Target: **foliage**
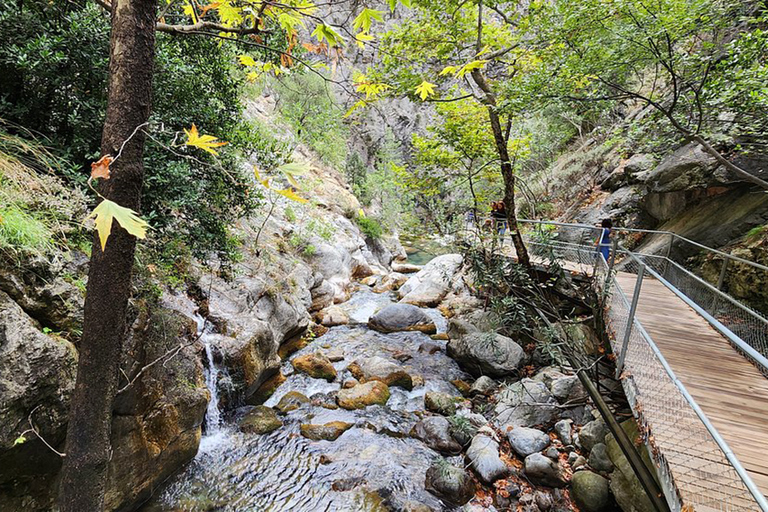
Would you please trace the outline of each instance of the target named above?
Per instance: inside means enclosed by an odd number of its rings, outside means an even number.
[[[358,215],[355,220],[360,229],[366,237],[375,240],[379,239],[383,234],[383,228],[380,222],[373,218],[361,215]]]

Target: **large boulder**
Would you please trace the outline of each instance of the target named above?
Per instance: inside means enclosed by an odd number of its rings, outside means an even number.
[[[419,331],[428,334],[432,334],[436,332],[436,326],[430,317],[421,308],[408,304],[392,304],[385,307],[374,315],[370,317],[368,324],[369,328],[385,333],[389,333],[401,331]]]
[[[397,364],[379,356],[372,357],[358,360],[349,365],[348,369],[359,382],[380,381],[390,386],[398,386],[410,391],[413,387],[413,378],[402,367]]]
[[[544,383],[525,378],[513,384],[502,391],[497,395],[497,403],[495,410],[497,423],[504,431],[509,426],[516,427],[520,426],[527,427],[539,425],[548,425],[556,419],[559,411],[558,404]]]
[[[525,470],[525,474],[532,483],[549,487],[561,488],[566,486],[568,482],[567,475],[563,467],[558,463],[540,453],[533,453],[525,458],[524,464]]]
[[[550,443],[550,439],[548,435],[541,430],[525,427],[516,427],[507,433],[507,436],[511,446],[518,455],[525,457],[533,453],[543,451]]]
[[[485,483],[490,484],[509,473],[509,469],[499,456],[499,443],[489,435],[482,432],[474,437],[467,451],[467,457],[470,461],[472,467],[478,475]]]
[[[32,419],[41,435],[54,446],[60,447],[66,434],[66,424],[70,397],[74,386],[76,371],[76,352],[72,343],[44,334],[36,323],[5,293],[0,290],[0,487],[6,487],[55,473],[61,465],[60,458],[32,435],[27,434],[28,441],[18,444],[14,441],[28,428],[28,418]],[[0,492],[0,509],[12,508],[3,504],[4,500]]]
[[[420,440],[434,450],[447,455],[455,455],[461,452],[462,447],[452,436],[450,432],[451,425],[447,419],[441,416],[434,416],[425,418],[416,423],[410,432],[411,436]]]
[[[494,377],[502,377],[511,375],[524,365],[526,356],[520,345],[510,338],[497,334],[489,333],[472,332],[463,336],[451,339],[447,345],[447,354],[458,362],[468,372],[477,376],[486,375]]]
[[[582,512],[603,512],[609,508],[610,502],[609,481],[605,478],[589,471],[579,471],[574,474],[571,481],[571,494],[574,500]]]
[[[581,448],[588,452],[592,450],[594,446],[600,443],[604,443],[606,436],[609,432],[607,426],[602,418],[598,418],[586,424],[580,429],[578,438]]]
[[[317,316],[320,324],[326,327],[331,327],[349,324],[350,319],[347,313],[340,306],[330,306],[319,312]]]
[[[425,478],[425,486],[426,490],[443,500],[457,506],[462,505],[469,501],[474,495],[475,489],[475,485],[470,474],[464,469],[453,465],[443,459],[439,459],[428,468]]]
[[[371,381],[371,382],[360,384],[348,389],[340,389],[337,395],[337,402],[339,406],[345,409],[351,410],[364,408],[370,405],[385,405],[391,395],[387,385],[379,381]]]
[[[609,434],[606,439],[606,451],[615,468],[610,477],[610,490],[622,510],[633,512],[653,512],[655,508],[645,492],[638,478],[612,434]],[[634,420],[630,419],[623,422],[621,426],[631,440],[637,440],[638,445],[640,444],[637,426]],[[636,446],[645,464],[651,471],[655,471],[655,467],[650,458],[647,451],[641,446]]]
[[[460,254],[448,254],[436,257],[432,260],[400,287],[398,292],[402,302],[422,306],[432,307],[437,306],[447,294],[450,289],[451,281],[464,260]]]
[[[291,362],[295,370],[301,372],[305,373],[311,377],[320,379],[324,379],[330,382],[336,378],[337,372],[330,360],[324,355],[320,353],[311,353],[295,357]]]

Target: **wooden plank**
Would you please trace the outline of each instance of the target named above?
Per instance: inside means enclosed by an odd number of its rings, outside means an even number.
[[[768,492],[768,455],[765,449],[768,444],[768,380],[753,365],[734,349],[722,335],[660,282],[647,277],[643,282],[637,313],[637,318],[654,341],[680,380],[736,455],[755,483],[764,493]],[[636,279],[635,275],[619,273],[616,279],[626,295],[631,297]]]

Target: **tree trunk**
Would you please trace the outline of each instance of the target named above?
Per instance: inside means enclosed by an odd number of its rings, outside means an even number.
[[[59,491],[59,507],[62,512],[102,511],[111,455],[110,439],[113,403],[117,387],[123,340],[126,334],[126,313],[131,290],[131,273],[134,257],[136,239],[113,222],[112,233],[102,253],[97,233],[94,236],[84,312],[83,333],[79,346],[79,359],[76,386],[71,400],[64,461]],[[117,155],[123,144],[149,118],[155,46],[156,0],[113,0],[108,103],[102,138],[102,155]],[[100,182],[100,193],[120,205],[139,211],[143,176],[144,135],[140,129],[124,146],[120,158],[111,165],[111,178]]]
[[[515,190],[515,183],[516,179],[507,146],[507,137],[502,127],[496,107],[496,99],[480,70],[475,69],[471,73],[473,79],[484,94],[497,152],[499,156],[502,176],[504,181],[504,199],[511,236],[518,258],[518,263],[530,268],[531,264],[529,255],[520,231],[516,213]]]

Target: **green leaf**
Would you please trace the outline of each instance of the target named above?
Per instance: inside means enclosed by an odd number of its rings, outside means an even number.
[[[25,443],[27,440],[25,436],[23,435],[22,435],[15,439],[13,446],[19,445]]]
[[[344,44],[344,38],[330,26],[324,23],[322,24],[318,24],[311,35],[317,39],[321,43],[325,40],[327,40],[329,46],[340,46]]]
[[[108,239],[111,233],[112,221],[116,220],[120,226],[130,234],[135,236],[140,239],[144,239],[146,235],[146,231],[149,227],[148,223],[139,217],[136,212],[128,208],[123,207],[112,201],[104,199],[93,211],[89,216],[95,218],[96,229],[98,233],[102,251],[104,251]]]
[[[383,13],[384,12],[368,8],[363,8],[359,15],[353,20],[353,28],[362,32],[369,32],[373,21],[383,21]]]
[[[420,85],[415,88],[416,92],[420,97],[422,101],[426,100],[430,96],[435,94],[435,84],[430,83],[424,80]]]

